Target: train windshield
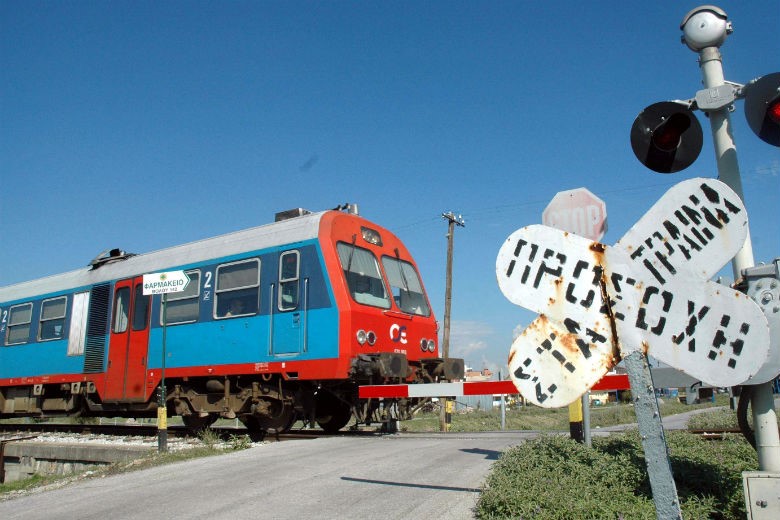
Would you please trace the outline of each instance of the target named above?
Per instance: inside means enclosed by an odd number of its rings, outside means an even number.
[[[411,263],[393,257],[383,256],[382,263],[390,284],[393,298],[399,308],[406,313],[424,316],[429,316],[430,312],[420,279],[416,270]]]
[[[376,258],[370,251],[345,243],[337,243],[337,249],[342,269],[350,292],[354,300],[359,303],[387,309],[392,306],[379,270],[379,266]]]

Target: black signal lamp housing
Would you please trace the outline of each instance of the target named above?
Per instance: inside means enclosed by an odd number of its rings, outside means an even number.
[[[632,148],[637,158],[647,167],[654,171],[665,174],[677,172],[690,166],[697,158],[703,146],[703,132],[700,124],[690,107],[680,103],[668,101],[656,103],[645,108],[637,117],[632,126],[630,136]]]
[[[780,147],[780,72],[766,75],[744,87],[745,103],[745,115],[749,126],[759,138],[771,145]]]

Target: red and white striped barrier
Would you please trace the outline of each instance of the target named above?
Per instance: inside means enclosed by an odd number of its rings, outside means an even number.
[[[419,384],[373,385],[360,386],[359,391],[359,398],[410,398],[433,397],[454,397],[472,395],[515,394],[519,393],[513,382],[509,380],[502,381],[470,382]],[[630,388],[627,374],[607,374],[592,387],[589,391],[624,390]]]

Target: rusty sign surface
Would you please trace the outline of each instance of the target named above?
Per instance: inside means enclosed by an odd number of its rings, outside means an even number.
[[[690,179],[671,188],[615,246],[606,246],[560,230],[538,225],[521,228],[509,237],[499,251],[496,269],[499,286],[508,300],[541,314],[513,343],[509,360],[511,376],[521,393],[541,406],[555,407],[567,405],[598,381],[622,356],[639,349],[713,386],[731,386],[747,381],[768,360],[768,326],[759,306],[741,293],[707,280],[734,256],[747,234],[747,214],[738,196],[723,183],[709,179]]]

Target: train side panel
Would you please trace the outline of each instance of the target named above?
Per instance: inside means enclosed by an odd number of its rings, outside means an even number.
[[[174,269],[194,270],[198,276],[198,316],[167,327],[170,363],[178,367],[238,363],[265,363],[291,356],[306,358],[338,356],[337,343],[324,341],[336,321],[329,284],[324,275],[321,255],[315,239],[222,257],[190,264],[164,263],[165,258],[209,257],[208,250],[241,250],[235,245],[247,232],[239,232],[217,242],[219,247],[195,245],[178,247],[184,252],[175,255],[165,251],[149,255],[164,258],[153,265],[155,272]],[[80,335],[78,348],[73,349],[70,327],[75,302],[74,289],[40,295],[41,288],[66,286],[73,280],[85,280],[116,271],[133,279],[144,273],[127,269],[128,263],[102,267],[100,271],[73,272],[6,288],[9,294],[21,293],[22,299],[0,303],[0,355],[0,384],[15,384],[5,379],[28,377],[36,378],[102,372],[110,365],[112,340],[109,330],[116,316],[105,316],[101,330],[92,332],[92,344],[97,343],[90,360],[85,360],[86,334]],[[227,319],[217,305],[219,267],[252,257],[258,261],[260,275],[252,314],[244,317]],[[302,286],[300,297],[307,299],[280,311],[270,301],[278,297],[278,255],[287,250],[296,250],[301,261],[297,282]],[[161,360],[162,330],[160,296],[155,296],[150,320],[147,324],[151,329],[148,355],[141,356],[150,368],[159,368]],[[59,317],[58,336],[43,340],[38,337],[43,302],[60,296],[66,304],[64,314]],[[113,312],[116,304],[116,279],[107,279],[102,285],[107,288],[109,300],[101,312]],[[319,218],[309,218],[316,225],[304,224],[293,236],[313,235],[307,228],[315,229]],[[272,242],[284,241],[285,233],[270,233]],[[90,287],[82,287],[75,291],[88,296]],[[22,339],[19,333],[25,322],[27,330]],[[328,334],[313,334],[314,327]],[[304,315],[301,304],[310,306]],[[288,346],[290,338],[295,338],[295,345]]]
[[[284,252],[294,251],[300,253],[300,304],[290,304],[287,310],[279,310],[276,269],[280,252],[266,253],[257,252],[240,260],[260,259],[260,281],[256,289],[257,294],[250,297],[252,307],[244,309],[245,315],[226,316],[215,294],[219,264],[229,264],[238,260],[230,258],[204,266],[184,266],[185,273],[198,268],[200,282],[198,322],[174,324],[166,326],[166,366],[172,368],[249,363],[265,363],[291,359],[300,360],[338,357],[338,351],[332,338],[336,335],[336,315],[328,282],[324,277],[320,255],[315,243],[284,247]],[[163,330],[161,296],[155,296],[152,317],[152,328],[149,345],[149,368],[159,368],[161,364]]]
[[[84,370],[83,350],[79,341],[73,337],[71,330],[75,292],[82,294],[88,290],[82,287],[73,293],[61,292],[43,295],[31,300],[4,303],[0,307],[0,385],[4,379],[61,374],[79,374]]]
[[[230,370],[251,373],[270,371],[273,363],[284,363],[291,373],[302,373],[311,378],[347,377],[347,368],[338,362],[338,315],[329,281],[326,276],[321,251],[315,240],[283,246],[273,251],[257,251],[216,259],[204,264],[171,266],[165,270],[183,269],[197,280],[197,315],[178,323],[170,318],[165,328],[166,368],[181,376],[212,374],[219,365],[230,366]],[[85,372],[84,354],[68,355],[68,327],[74,295],[65,293],[68,305],[60,340],[39,342],[35,336],[35,326],[39,321],[41,299],[34,302],[29,336],[24,344],[0,347],[0,382],[5,379],[34,378],[37,382],[50,377],[79,380]],[[254,260],[258,262],[260,274],[254,296],[249,297],[254,307],[246,310],[246,316],[226,317],[217,299],[220,268]],[[148,370],[149,388],[160,378],[163,338],[161,295],[153,296],[149,322],[140,331],[149,327],[148,346],[134,359]],[[295,278],[298,294],[297,303],[280,310],[277,266],[282,255],[295,251],[300,267]],[[112,328],[99,343],[104,344],[104,350],[91,362],[98,364],[102,373],[111,367],[112,349],[125,348],[115,337],[118,290],[113,285],[113,316],[106,320]],[[106,384],[121,388],[126,370],[114,374],[106,373]],[[297,366],[309,360],[332,360],[328,363]],[[177,304],[176,295],[171,293],[169,307]],[[103,394],[107,389],[100,385],[98,392]],[[123,351],[119,355],[134,355]]]

